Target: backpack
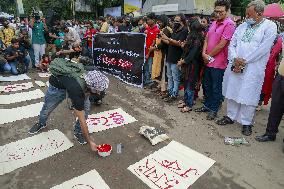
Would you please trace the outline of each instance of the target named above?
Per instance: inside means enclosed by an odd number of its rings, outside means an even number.
[[[77,63],[74,62],[67,59],[61,58],[55,58],[51,63],[49,67],[49,70],[54,77],[64,76],[71,77],[77,80],[83,90],[84,89],[86,88],[86,83],[84,79],[85,73],[84,67],[83,64]]]

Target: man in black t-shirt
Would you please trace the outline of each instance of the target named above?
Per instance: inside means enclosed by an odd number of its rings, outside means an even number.
[[[53,54],[55,54],[56,50],[56,45],[55,47],[54,41],[59,37],[56,35],[56,31],[54,27],[45,32],[45,37],[47,44],[46,50],[46,54],[49,54],[51,52]]]
[[[5,57],[9,64],[11,68],[11,73],[15,75],[19,74],[18,73],[18,69],[16,68],[20,66],[17,64],[25,64],[23,65],[24,69],[23,72],[27,72],[29,65],[30,60],[27,53],[26,49],[24,47],[20,47],[19,40],[14,38],[11,40],[11,44],[5,51]]]
[[[41,129],[45,128],[48,117],[53,110],[66,98],[66,92],[71,100],[74,108],[74,112],[77,118],[76,123],[74,127],[74,136],[80,144],[84,144],[89,143],[90,147],[92,151],[96,151],[97,146],[90,138],[86,121],[88,114],[90,110],[90,104],[89,95],[92,93],[96,93],[104,91],[108,88],[109,81],[107,77],[98,71],[92,71],[87,73],[83,78],[80,76],[76,77],[76,75],[80,75],[81,71],[79,72],[80,74],[73,73],[57,76],[51,71],[52,75],[49,80],[50,84],[47,91],[45,95],[45,101],[39,116],[39,122],[34,125],[28,132],[30,134],[34,134],[38,133]],[[64,64],[70,64],[73,62],[66,62],[65,59],[55,59],[52,64],[54,66],[57,62],[55,64],[55,61],[60,61]],[[83,65],[73,63],[73,68],[83,70]],[[60,65],[56,71],[57,71],[63,68]]]
[[[132,25],[130,21],[130,18],[127,17],[123,19],[123,21],[122,25],[118,26],[118,32],[131,32],[132,30]]]
[[[188,30],[186,26],[186,19],[184,15],[180,14],[174,17],[174,23],[173,32],[171,38],[167,37],[166,35],[162,33],[162,41],[167,44],[169,44],[166,63],[167,69],[168,84],[167,95],[166,95],[164,100],[167,102],[171,102],[177,99],[178,94],[179,90],[180,78],[181,73],[177,65],[177,63],[181,58],[183,51],[181,45],[186,39],[188,34]]]

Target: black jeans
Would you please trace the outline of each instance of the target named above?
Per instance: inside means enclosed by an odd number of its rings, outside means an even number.
[[[282,119],[282,118],[284,111],[284,77],[279,75],[278,74],[273,84],[272,95],[272,99],[270,111],[267,125],[266,134],[271,135],[276,135],[278,132],[278,128]]]

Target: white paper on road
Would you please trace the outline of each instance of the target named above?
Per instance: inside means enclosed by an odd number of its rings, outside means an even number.
[[[0,93],[5,92],[5,93],[18,91],[22,90],[26,90],[34,87],[32,82],[26,82],[28,83],[12,84],[13,85],[0,86]]]
[[[15,170],[21,167],[23,167],[36,162],[68,149],[72,147],[73,145],[66,137],[63,133],[56,129],[50,131],[39,134],[25,139],[10,143],[0,147],[0,176]]]
[[[127,124],[137,121],[136,119],[124,111],[120,108],[116,109],[107,111],[96,114],[89,115],[87,121],[87,122],[89,133],[97,132],[121,126]]]
[[[51,74],[49,73],[38,73],[39,77],[43,78],[47,78],[51,76]]]
[[[41,108],[42,110],[43,102],[39,102],[41,103],[32,104],[25,106],[9,109],[0,109],[0,124],[2,124],[13,122],[18,120],[22,120],[22,119],[34,117],[39,115]],[[1,128],[1,125],[0,126]]]
[[[166,146],[150,155],[146,157],[140,161],[134,164],[129,166],[128,169],[152,189],[170,188],[173,189],[187,189],[215,163],[215,161],[175,141],[172,141]]]
[[[72,179],[61,184],[51,188],[52,189],[110,189],[109,187],[101,177],[97,171],[96,170],[92,170],[78,177],[76,177]]]
[[[17,81],[32,79],[26,75],[26,74],[23,74],[19,75],[6,77],[0,76],[0,81],[6,82]]]
[[[49,87],[49,81],[46,82],[47,87]]]
[[[44,97],[44,93],[39,89],[36,89],[36,90],[25,92],[18,93],[7,95],[0,95],[0,104],[10,104],[20,102],[27,101],[35,99],[38,99]]]
[[[46,85],[44,82],[40,81],[35,81],[36,84],[40,87],[45,87]]]

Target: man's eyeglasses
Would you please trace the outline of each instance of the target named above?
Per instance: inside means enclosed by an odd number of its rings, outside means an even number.
[[[214,13],[218,15],[222,15],[227,11],[220,11],[214,10]]]

